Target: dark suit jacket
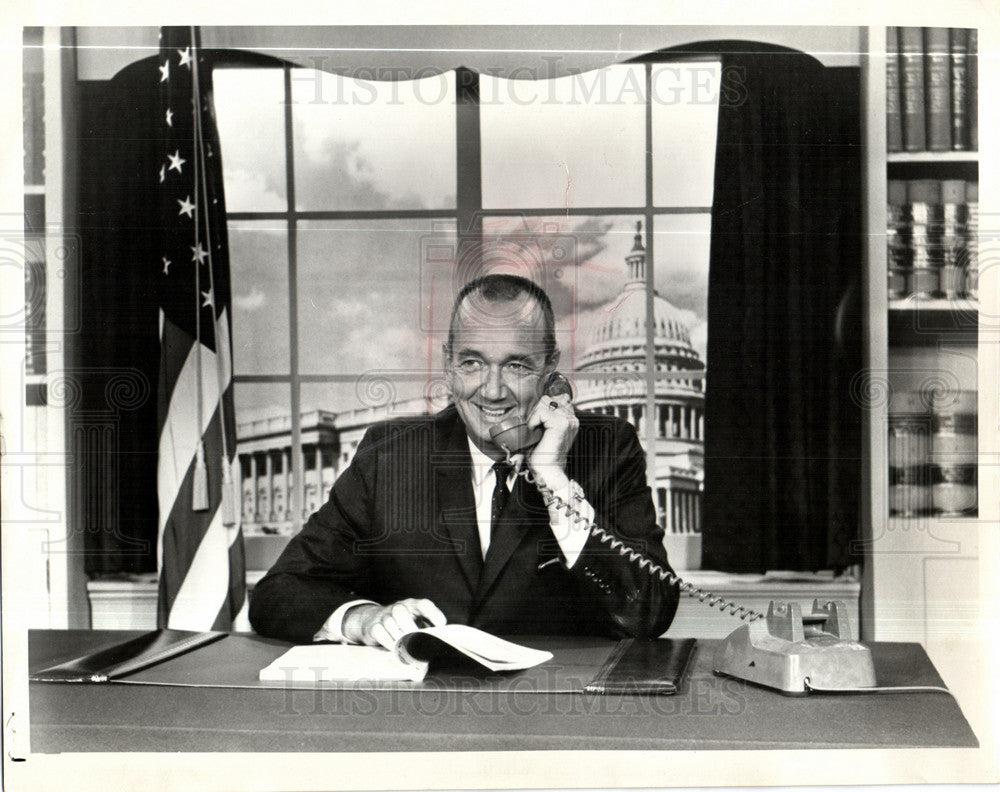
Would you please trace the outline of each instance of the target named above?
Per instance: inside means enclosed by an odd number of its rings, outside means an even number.
[[[431,599],[452,622],[468,624],[498,634],[585,634],[656,637],[666,629],[675,614],[679,589],[656,579],[591,535],[573,568],[567,568],[549,524],[548,513],[536,488],[518,477],[484,562],[480,549],[471,476],[471,461],[465,428],[452,406],[433,417],[395,420],[370,427],[351,464],[336,481],[327,503],[311,517],[254,590],[250,604],[250,621],[258,634],[307,643],[337,607],[351,599],[366,598],[385,604],[410,597]],[[580,430],[568,456],[567,474],[581,485],[596,514],[595,523],[662,565],[667,562],[645,475],[645,457],[632,426],[616,418],[580,413]]]

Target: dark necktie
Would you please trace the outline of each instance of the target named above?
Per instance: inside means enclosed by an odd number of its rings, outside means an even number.
[[[510,497],[510,493],[507,488],[507,479],[512,469],[511,465],[504,461],[499,461],[493,465],[496,481],[491,503],[491,537],[495,534],[501,515]]]

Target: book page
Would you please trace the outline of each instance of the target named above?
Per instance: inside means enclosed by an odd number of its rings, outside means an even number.
[[[293,647],[259,672],[259,680],[292,683],[314,683],[326,681],[420,681],[425,677],[428,663],[417,661],[406,663],[399,659],[396,654],[379,647],[332,644],[312,644]]]
[[[430,636],[447,644],[473,660],[493,671],[520,670],[533,667],[551,659],[553,655],[549,652],[530,648],[504,640],[478,629],[466,625],[456,624],[449,624],[441,626],[433,626],[403,635],[397,644],[396,650],[403,661],[418,662],[414,657],[424,657],[425,650],[414,650],[414,642],[424,642],[419,636]]]

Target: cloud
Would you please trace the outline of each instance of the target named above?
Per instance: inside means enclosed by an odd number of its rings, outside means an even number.
[[[263,173],[244,169],[227,167],[225,181],[226,204],[229,211],[239,211],[249,209],[256,211],[284,211],[287,207],[287,201],[268,185],[266,177]]]
[[[233,303],[236,308],[247,312],[256,310],[264,306],[266,301],[266,294],[258,287],[254,287],[249,294],[235,294],[233,297]]]

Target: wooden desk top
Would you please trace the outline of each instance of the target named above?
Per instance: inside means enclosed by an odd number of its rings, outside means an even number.
[[[408,751],[629,749],[634,750],[977,747],[976,739],[953,697],[938,693],[850,696],[836,695],[795,698],[712,674],[710,664],[716,641],[700,641],[687,681],[677,696],[595,696],[565,692],[537,692],[537,674],[547,673],[566,680],[580,668],[605,656],[615,642],[592,638],[522,641],[554,650],[553,669],[522,672],[481,683],[472,677],[446,687],[431,676],[419,688],[382,690],[261,688],[255,685],[257,671],[283,652],[289,645],[248,634],[237,634],[171,662],[175,679],[197,685],[247,683],[246,687],[180,687],[157,684],[31,684],[30,689],[31,752],[116,751]],[[29,634],[30,668],[36,670],[133,637],[135,632],[93,631],[33,631]],[[879,685],[943,684],[920,644],[871,644]]]

